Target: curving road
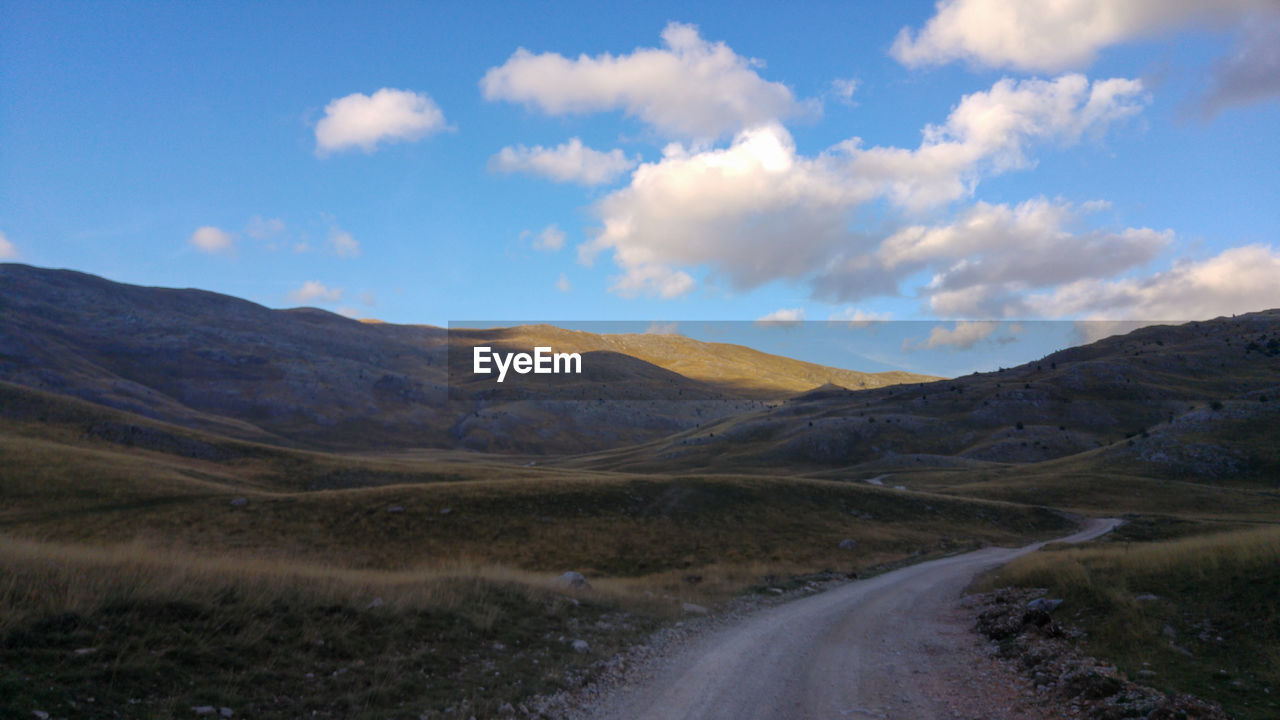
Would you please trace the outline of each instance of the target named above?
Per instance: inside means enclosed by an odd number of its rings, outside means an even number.
[[[588,717],[605,719],[704,720],[870,719],[882,720],[954,717],[957,706],[983,714],[983,709],[971,707],[974,700],[995,697],[977,687],[971,659],[973,643],[953,611],[960,592],[978,573],[1040,548],[1044,542],[1020,548],[990,548],[914,565],[762,611],[744,622],[712,632],[668,658],[643,684],[614,691],[589,710]],[[1121,522],[1114,519],[1089,519],[1081,531],[1058,542],[1083,542],[1107,533]]]

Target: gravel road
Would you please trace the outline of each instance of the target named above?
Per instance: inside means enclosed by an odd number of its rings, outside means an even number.
[[[637,685],[615,688],[587,710],[586,717],[616,719],[785,720],[789,719],[912,720],[965,717],[1045,717],[1034,712],[1010,712],[1019,702],[1008,678],[993,679],[956,604],[962,589],[980,572],[1042,547],[1043,542],[1020,548],[990,548],[911,566],[762,611],[742,622],[710,632],[666,659]],[[1098,537],[1120,524],[1115,519],[1090,519],[1081,531],[1058,542],[1080,542]]]

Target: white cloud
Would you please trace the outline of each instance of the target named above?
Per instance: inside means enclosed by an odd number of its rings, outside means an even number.
[[[1139,80],[1119,78],[1090,81],[1081,74],[1067,74],[1052,80],[1032,79],[1017,81],[1006,78],[995,83],[991,89],[964,96],[942,125],[926,125],[923,142],[914,150],[892,147],[876,147],[864,150],[857,138],[843,144],[851,156],[853,173],[868,181],[885,185],[890,198],[899,205],[918,210],[969,196],[982,173],[995,174],[1031,166],[1026,149],[1034,141],[1074,145],[1087,135],[1100,135],[1112,124],[1136,114],[1149,100]]]
[[[343,230],[337,227],[331,227],[328,238],[331,250],[335,256],[346,258],[352,258],[359,257],[360,253],[360,246],[350,233]]]
[[[888,312],[880,313],[867,311],[854,307],[847,307],[829,315],[828,321],[846,323],[853,328],[859,328],[868,326],[873,323],[891,320],[892,313]]]
[[[359,301],[364,305],[368,307],[376,306],[376,298],[372,293],[366,292],[361,294]]]
[[[333,100],[325,107],[325,115],[318,123],[315,130],[317,154],[323,156],[335,151],[356,147],[371,153],[381,141],[416,140],[445,128],[445,119],[441,110],[427,94],[384,87],[370,96],[357,93]]]
[[[1200,261],[1180,261],[1168,270],[1148,277],[1116,280],[1082,280],[1027,298],[1027,306],[1040,315],[1048,317],[1084,317],[1097,320],[1197,320],[1280,307],[1280,251],[1270,246],[1256,244],[1224,250],[1214,257]]]
[[[551,115],[620,110],[643,121],[661,133],[681,137],[710,140],[748,127],[799,113],[804,109],[784,84],[763,80],[755,70],[764,64],[738,55],[723,43],[712,43],[701,38],[695,26],[672,22],[662,31],[663,48],[641,48],[626,56],[606,54],[569,59],[557,53],[534,54],[520,47],[503,65],[489,69],[480,83],[486,99],[524,103]]]
[[[201,226],[188,239],[188,243],[200,251],[207,253],[229,253],[234,251],[234,236],[225,231],[213,226]]]
[[[560,273],[560,274],[555,284],[556,289],[566,293],[568,292],[573,288],[565,273]]]
[[[854,104],[852,98],[860,83],[857,79],[851,78],[838,78],[832,81],[830,93],[836,100],[844,104],[850,105]]]
[[[634,297],[642,294],[655,295],[663,299],[670,299],[682,296],[694,288],[695,282],[689,274],[683,271],[677,271],[662,265],[652,264],[631,267],[625,274],[613,277],[609,290],[625,297]]]
[[[1137,38],[1146,37],[1193,24],[1224,24],[1237,22],[1251,12],[1273,5],[1275,0],[1058,0],[939,0],[935,13],[917,33],[903,27],[890,52],[901,63],[915,67],[962,60],[989,67],[1009,67],[1023,70],[1050,71],[1086,67],[1103,48]]]
[[[506,172],[523,172],[541,175],[557,182],[572,182],[584,185],[598,185],[612,182],[637,164],[639,160],[626,157],[622,149],[614,149],[608,152],[598,151],[584,145],[576,136],[565,143],[553,148],[516,146],[504,148],[490,159],[490,169]]]
[[[552,224],[543,229],[534,240],[533,247],[538,250],[549,251],[556,251],[562,249],[564,245],[566,236],[564,232],[558,228],[557,224]]]
[[[875,255],[886,270],[902,275],[924,268],[939,268],[925,291],[929,296],[932,310],[945,316],[1011,316],[1026,312],[1020,301],[1025,292],[1088,278],[1111,277],[1152,260],[1172,241],[1173,232],[1134,227],[1117,232],[1092,229],[1076,232],[1082,213],[1097,208],[1097,203],[1087,203],[1079,209],[1069,203],[1038,198],[1013,207],[978,202],[950,224],[904,227],[886,239]]]
[[[284,234],[286,226],[283,220],[278,218],[264,218],[259,215],[253,215],[246,225],[245,232],[250,237],[261,240],[269,239]]]
[[[1205,113],[1211,116],[1229,107],[1280,98],[1280,13],[1273,13],[1244,25],[1240,42],[1231,54],[1215,63],[1209,88],[1201,104]]]
[[[962,321],[956,323],[951,329],[941,325],[933,327],[928,337],[923,341],[904,340],[903,351],[949,347],[962,350],[971,348],[979,342],[993,335],[1000,326],[999,322],[973,321]]]
[[[805,312],[803,308],[786,308],[784,309],[779,309],[762,316],[756,320],[756,325],[789,326],[794,326],[802,322],[805,316]]]
[[[341,300],[345,290],[341,288],[329,288],[317,281],[305,281],[303,285],[289,294],[290,301],[297,303],[308,303],[312,302],[335,303]]]
[[[927,125],[919,148],[863,147],[856,137],[812,158],[797,154],[791,135],[779,124],[767,124],[738,133],[728,148],[702,150],[672,143],[657,162],[643,163],[633,172],[630,184],[601,199],[592,209],[602,220],[602,230],[579,250],[584,263],[608,248],[624,274],[614,287],[628,295],[643,292],[671,297],[694,287],[693,278],[676,267],[706,266],[738,289],[749,289],[773,280],[814,278],[814,293],[843,300],[894,291],[895,285],[869,257],[876,240],[850,229],[851,210],[882,197],[909,211],[925,210],[969,195],[980,177],[1030,165],[1027,148],[1033,140],[1074,143],[1139,110],[1144,97],[1139,81],[1118,79],[1090,82],[1080,75],[1067,75],[1055,80],[999,81],[989,90],[964,97],[941,126]]]
[[[16,247],[6,236],[1,230],[0,232],[0,259],[15,259],[20,256]]]

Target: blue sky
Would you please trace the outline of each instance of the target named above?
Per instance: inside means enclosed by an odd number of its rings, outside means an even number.
[[[304,304],[387,321],[443,324],[456,319],[630,320],[879,319],[1193,319],[1280,306],[1280,56],[1280,12],[1271,0],[1057,2],[1059,17],[1033,3],[951,0],[940,3],[350,3],[7,3],[0,29],[0,256],[8,260],[76,269],[131,283],[205,288],[281,308]]]

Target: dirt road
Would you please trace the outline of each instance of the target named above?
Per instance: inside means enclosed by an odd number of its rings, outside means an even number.
[[[741,623],[708,634],[668,659],[638,686],[622,688],[603,698],[588,714],[592,718],[674,720],[821,719],[881,720],[1003,716],[972,704],[1001,702],[999,688],[981,688],[973,640],[954,608],[960,591],[977,573],[1039,548],[1043,542],[1017,549],[991,548],[915,565],[766,610]],[[1077,533],[1059,541],[1080,542],[1102,535],[1120,523],[1112,519],[1092,519]]]

